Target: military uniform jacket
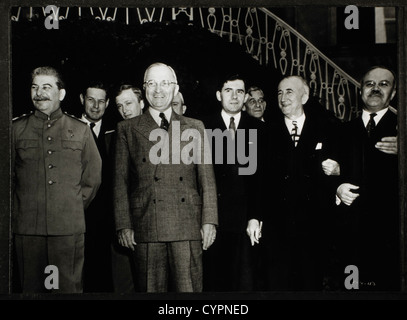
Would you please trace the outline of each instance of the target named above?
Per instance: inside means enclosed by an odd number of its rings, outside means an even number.
[[[205,150],[203,141],[204,135],[204,126],[201,121],[172,113],[168,134],[167,146],[169,147],[168,153],[161,149],[163,161],[159,163],[151,160],[161,151],[156,149],[159,138],[153,138],[154,133],[163,132],[154,120],[149,111],[141,115],[118,123],[115,158],[114,199],[116,230],[127,228],[134,229],[136,242],[150,242],[196,240],[201,240],[200,228],[204,224],[218,224],[215,178],[212,163],[206,164],[203,160]],[[182,160],[176,161],[177,156],[189,150],[187,146],[191,147],[202,156],[199,164],[197,160],[189,164]],[[198,139],[183,141],[172,132],[175,125],[178,127],[181,134],[190,129],[199,135]]]
[[[13,141],[12,158],[14,198],[13,219],[13,233],[28,235],[67,235],[85,232],[84,210],[90,203],[94,197],[101,183],[101,159],[89,127],[78,119],[63,113],[60,108],[49,116],[37,110],[32,114],[21,117],[13,122]]]

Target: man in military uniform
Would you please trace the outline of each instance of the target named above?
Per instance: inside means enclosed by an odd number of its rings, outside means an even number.
[[[82,293],[82,277],[84,257],[84,243],[85,223],[84,210],[93,199],[101,183],[101,158],[89,127],[79,120],[62,112],[60,105],[66,94],[62,80],[57,70],[51,67],[40,67],[33,70],[32,74],[31,97],[36,110],[32,113],[14,120],[12,128],[13,138],[12,158],[14,199],[13,210],[13,232],[15,236],[15,247],[21,282],[23,292],[46,292],[51,290],[62,293]],[[48,278],[52,276],[52,281]]]

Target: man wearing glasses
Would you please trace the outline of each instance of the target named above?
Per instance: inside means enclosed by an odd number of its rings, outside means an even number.
[[[165,292],[169,290],[179,292],[202,292],[202,250],[208,249],[215,239],[218,220],[215,181],[212,164],[206,164],[202,161],[187,163],[173,160],[179,158],[173,155],[191,142],[204,155],[204,144],[197,141],[187,141],[177,140],[172,132],[174,126],[180,128],[181,134],[189,129],[198,131],[203,138],[206,131],[201,121],[178,115],[171,109],[171,103],[179,88],[174,70],[170,66],[160,63],[154,63],[147,68],[144,77],[145,96],[149,104],[149,109],[140,116],[118,123],[115,158],[114,201],[116,229],[119,243],[123,246],[133,250],[136,268],[136,291],[147,292]],[[155,143],[151,137],[153,133],[162,133],[168,130],[168,135],[163,135],[170,140],[169,160],[158,163],[150,157]]]

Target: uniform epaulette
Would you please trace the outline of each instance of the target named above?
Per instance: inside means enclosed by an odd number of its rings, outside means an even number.
[[[86,124],[86,122],[82,120],[82,119],[75,116],[76,115],[69,114],[65,111],[64,110],[64,114],[72,118],[81,122],[82,123]]]
[[[15,116],[12,120],[13,122],[20,119],[27,117],[33,114],[33,111],[30,112],[16,117]]]
[[[395,107],[389,106],[389,110],[395,114],[397,115],[397,109],[393,108]]]

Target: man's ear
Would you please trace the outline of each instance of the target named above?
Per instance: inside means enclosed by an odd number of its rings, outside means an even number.
[[[246,105],[244,103],[242,109],[244,111],[246,111]]]
[[[144,100],[141,100],[140,103],[141,109],[144,109]]]
[[[309,98],[309,91],[305,89],[301,99],[302,103],[302,105],[305,105],[306,101],[307,102]]]
[[[175,86],[174,93],[173,97],[174,97],[178,94],[179,90],[179,85],[178,84]]]
[[[393,99],[396,93],[396,89],[394,89],[391,94],[390,102],[392,99]]]
[[[110,99],[107,99],[106,104],[106,109],[108,107]]]
[[[59,92],[59,101],[62,101],[64,98],[66,94],[66,90],[64,89],[60,89]]]
[[[221,102],[222,98],[221,100],[221,95],[220,91],[216,91],[216,94],[217,100]]]
[[[82,93],[80,95],[80,100],[82,105],[84,105],[84,97]]]
[[[250,94],[246,93],[244,99],[244,103],[246,103],[249,97],[249,95]]]
[[[187,107],[188,106],[184,105],[182,107],[182,113],[185,114]]]

